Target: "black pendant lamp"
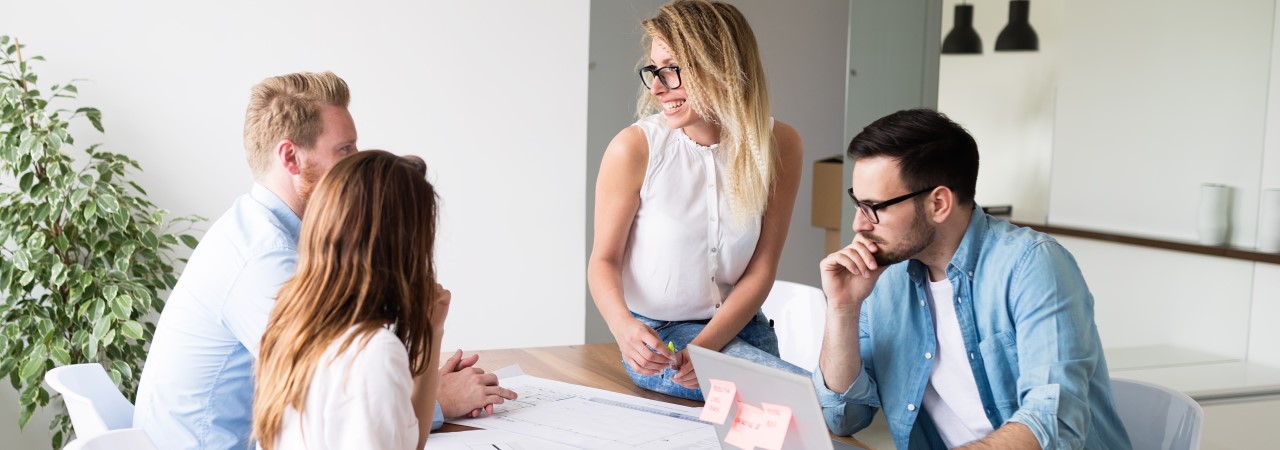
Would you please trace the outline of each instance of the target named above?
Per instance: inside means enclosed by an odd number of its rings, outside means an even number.
[[[1038,37],[1029,22],[1029,0],[1010,0],[1009,21],[1005,28],[1000,32],[995,45],[995,51],[1038,51]]]
[[[973,27],[973,6],[968,4],[956,4],[955,8],[953,29],[948,33],[943,42],[941,52],[943,54],[982,54],[981,38]]]

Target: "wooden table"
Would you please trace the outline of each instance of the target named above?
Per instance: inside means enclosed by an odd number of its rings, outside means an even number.
[[[478,366],[490,371],[518,363],[526,374],[655,400],[689,406],[702,406],[702,402],[698,402],[665,395],[636,387],[622,366],[620,351],[614,343],[565,346],[490,350],[474,352],[480,355]],[[470,430],[474,428],[447,423],[438,431],[447,432]],[[863,448],[871,448],[851,437],[840,437],[832,435],[834,439]],[[451,355],[445,354],[441,360]]]

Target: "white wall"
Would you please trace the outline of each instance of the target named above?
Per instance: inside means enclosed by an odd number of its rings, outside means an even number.
[[[470,349],[574,344],[583,342],[584,230],[588,24],[587,0],[464,2],[342,2],[330,0],[290,3],[237,1],[202,4],[162,2],[7,2],[0,18],[0,32],[21,38],[29,46],[26,55],[43,54],[50,61],[36,66],[43,86],[81,77],[82,104],[102,108],[108,134],[96,137],[81,126],[75,134],[81,144],[97,142],[138,159],[145,171],[136,178],[151,191],[156,203],[178,213],[218,217],[251,183],[242,150],[242,121],[250,87],[267,76],[297,71],[333,70],[348,82],[353,92],[351,110],[358,126],[361,148],[381,148],[424,156],[444,202],[437,256],[442,281],[455,293],[444,346]],[[0,401],[0,432],[8,449],[16,432],[16,403],[5,390]],[[42,434],[44,425],[33,422],[26,433]],[[47,438],[38,438],[36,448],[47,448]]]
[[[844,90],[849,4],[843,1],[811,0],[780,2],[765,0],[727,0],[740,9],[753,28],[765,66],[774,116],[796,128],[804,141],[805,153],[802,178],[785,247],[779,264],[777,279],[818,286],[817,262],[825,255],[823,230],[810,225],[812,161],[843,154],[846,143],[842,142]],[[606,146],[616,133],[635,121],[635,100],[640,91],[635,69],[637,61],[646,54],[640,45],[639,20],[652,16],[665,1],[655,0],[621,2],[604,0],[592,2],[590,115],[588,161],[589,166],[587,227],[589,231],[594,202],[594,178]],[[588,298],[587,340],[592,342],[611,341],[612,337]],[[588,248],[592,236],[587,234]]]
[[[974,8],[974,26],[983,42],[983,53],[979,55],[940,55],[938,109],[963,126],[973,135],[979,146],[981,157],[976,199],[980,205],[1012,205],[1015,219],[1043,222],[1048,215],[1050,161],[1052,154],[1057,60],[1063,52],[1061,34],[1064,0],[1036,0],[1030,7],[1030,21],[1039,38],[1040,50],[1035,52],[994,52],[996,38],[1008,21],[1008,2],[969,2]],[[955,0],[945,0],[943,4],[942,33],[944,38],[954,27]]]
[[[1196,209],[1200,183],[1224,183],[1235,187],[1231,242],[1248,247],[1254,243],[1271,49],[1274,0],[1239,0],[1231,2],[1140,0],[1121,2],[1102,0],[1072,0],[1066,8],[1067,43],[1061,61],[1051,186],[1051,223],[1196,241]]]

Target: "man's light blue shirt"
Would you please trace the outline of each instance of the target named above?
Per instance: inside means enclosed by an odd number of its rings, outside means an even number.
[[[249,447],[254,386],[253,365],[275,298],[282,284],[292,277],[295,271],[300,218],[277,196],[261,184],[254,184],[250,193],[237,199],[231,208],[211,226],[191,256],[162,313],[143,370],[135,406],[134,427],[143,428],[160,449],[223,449],[242,450]],[[442,414],[437,403],[433,430],[442,424]]]
[[[1050,236],[994,218],[976,208],[965,234],[946,271],[955,293],[955,309],[983,408],[994,429],[1010,421],[1026,425],[1044,449],[1126,449],[1131,447],[1113,401],[1107,368],[1093,316],[1093,299],[1074,258]],[[861,373],[844,394],[828,389],[820,369],[813,376],[828,426],[835,434],[849,435],[868,426],[877,409],[883,409],[897,449],[945,448],[922,402],[932,369],[937,340],[927,297],[928,267],[915,259],[886,268],[860,312]]]

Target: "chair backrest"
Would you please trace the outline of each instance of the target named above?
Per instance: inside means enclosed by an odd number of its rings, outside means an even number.
[[[1112,379],[1111,384],[1119,415],[1125,427],[1134,450],[1157,449],[1182,450],[1194,450],[1199,448],[1204,414],[1203,410],[1192,398],[1180,392],[1155,384],[1132,380]]]
[[[774,321],[774,328],[778,336],[780,353],[782,359],[803,369],[812,371],[817,367],[825,322],[826,302],[821,289],[807,285],[785,281],[775,281],[773,286],[762,308],[765,315]]]
[[[76,435],[83,438],[106,432],[110,430],[128,428],[132,426],[134,406],[125,398],[100,364],[91,363],[62,366],[46,372],[45,382],[54,390],[61,394],[72,422]]]
[[[126,428],[104,432],[92,436],[79,438],[69,443],[63,450],[157,450],[156,446],[143,429],[137,428]]]

